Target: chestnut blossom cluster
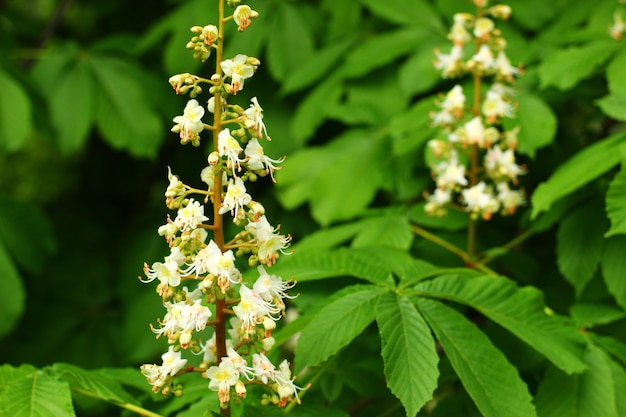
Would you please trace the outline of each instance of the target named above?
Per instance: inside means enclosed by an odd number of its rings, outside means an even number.
[[[269,222],[262,204],[254,201],[245,184],[267,176],[274,182],[274,173],[285,158],[273,159],[264,153],[262,142],[270,140],[263,119],[263,110],[255,96],[247,109],[228,103],[227,99],[244,89],[244,81],[252,77],[260,63],[258,59],[240,54],[217,63],[221,69],[209,79],[189,74],[177,74],[168,80],[177,94],[191,94],[182,115],[174,117],[172,131],[178,134],[181,142],[198,146],[206,130],[217,132],[215,149],[208,155],[206,167],[200,172],[200,179],[207,187],[200,189],[189,186],[169,170],[165,196],[167,208],[176,212],[157,231],[169,245],[169,254],[160,261],[144,265],[145,283],[157,281],[156,291],[162,299],[166,313],[152,329],[156,336],[166,338],[169,346],[161,365],[144,364],[141,371],[157,393],[181,392],[175,382],[176,376],[189,372],[200,372],[208,381],[208,389],[217,392],[221,404],[227,404],[233,396],[245,398],[249,384],[262,385],[268,388],[267,401],[282,407],[292,401],[299,401],[298,392],[301,388],[295,384],[287,361],[274,365],[266,355],[275,343],[272,334],[278,320],[285,315],[285,300],[294,297],[287,294],[295,283],[272,274],[270,268],[281,254],[285,254],[291,239]],[[187,46],[199,60],[206,61],[222,40],[215,25],[191,28],[195,36]],[[245,5],[239,5],[231,16],[240,31],[248,27],[258,13]],[[222,216],[229,216],[240,231],[229,240],[217,235],[217,228],[222,226]],[[218,357],[217,326],[226,322],[226,356]],[[241,264],[256,268],[256,278],[249,282],[242,279]],[[204,105],[197,98],[202,92],[202,83],[209,84],[211,96]],[[231,318],[216,323],[218,301],[223,307],[219,313]],[[204,123],[207,116],[214,121],[212,125]],[[219,216],[219,223],[211,217]]]
[[[487,0],[473,0],[478,10],[477,14],[457,13],[448,37],[453,44],[449,54],[436,50],[435,68],[440,70],[443,78],[455,79],[471,73],[473,80],[472,93],[481,95],[468,98],[461,82],[455,85],[437,101],[438,111],[431,114],[432,124],[439,128],[439,135],[427,144],[432,157],[432,176],[436,185],[434,191],[426,195],[427,201],[425,209],[429,215],[445,215],[447,207],[459,206],[474,218],[481,217],[487,220],[495,213],[512,214],[525,200],[522,191],[514,189],[520,175],[524,174],[524,168],[517,163],[515,152],[519,127],[507,130],[502,127],[502,119],[514,119],[516,107],[512,85],[515,77],[521,73],[520,68],[512,65],[505,52],[506,42],[495,25],[495,19],[507,19],[512,11],[506,4],[487,7]]]

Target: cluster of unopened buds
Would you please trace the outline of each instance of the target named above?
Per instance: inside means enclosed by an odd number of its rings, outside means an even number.
[[[429,141],[428,147],[433,156],[432,175],[437,187],[432,193],[426,195],[427,201],[425,208],[430,215],[444,216],[448,207],[457,207],[469,212],[473,218],[490,219],[494,213],[512,214],[518,206],[524,203],[523,192],[510,188],[517,183],[518,175],[524,174],[524,169],[516,163],[515,151],[517,144],[518,126],[507,131],[503,129],[501,122],[503,118],[514,118],[516,107],[514,100],[515,92],[511,86],[521,70],[511,64],[505,52],[506,42],[495,25],[494,19],[507,19],[511,12],[510,6],[502,5],[487,6],[487,0],[473,0],[478,10],[477,14],[459,13],[454,16],[454,23],[448,36],[454,45],[448,55],[436,50],[435,66],[446,79],[458,78],[467,74],[472,74],[471,99],[467,100],[463,85],[457,84],[437,101],[439,110],[431,114],[432,122],[440,130],[437,138]],[[483,79],[492,83],[487,85]]]
[[[246,188],[246,182],[267,176],[273,180],[273,174],[283,159],[272,159],[265,155],[261,142],[270,139],[263,121],[263,110],[255,97],[247,109],[228,103],[227,98],[243,89],[245,80],[253,76],[260,62],[255,58],[239,55],[218,63],[221,70],[208,79],[190,74],[175,75],[168,80],[178,94],[191,94],[182,115],[175,117],[172,131],[178,133],[181,142],[198,146],[204,130],[216,135],[217,146],[208,156],[208,163],[199,176],[207,189],[197,189],[185,184],[175,175],[168,173],[169,184],[165,193],[167,207],[177,213],[157,230],[169,245],[170,252],[162,261],[144,265],[145,282],[158,281],[156,291],[162,298],[166,313],[153,329],[157,337],[166,337],[169,345],[168,351],[162,355],[163,364],[143,364],[142,371],[155,392],[181,394],[181,386],[174,383],[176,376],[190,372],[200,372],[208,381],[208,388],[218,393],[221,404],[228,404],[233,396],[245,398],[249,384],[262,385],[269,389],[264,401],[282,406],[294,400],[299,402],[298,393],[301,388],[295,384],[287,360],[275,366],[266,355],[275,343],[272,333],[277,322],[285,313],[285,299],[292,298],[287,292],[296,284],[268,272],[281,253],[285,253],[291,239],[269,223],[263,206],[252,198]],[[222,40],[217,25],[191,28],[194,36],[188,46],[197,58],[205,61]],[[239,5],[231,17],[243,31],[258,14],[245,5]],[[223,238],[222,215],[229,215],[240,230],[230,241]],[[257,278],[252,282],[244,282],[238,263],[247,263],[249,267],[257,267]],[[208,84],[212,96],[204,107],[194,98],[202,92],[201,84]],[[205,109],[213,115],[213,125],[204,124]],[[205,205],[212,203],[213,224],[205,212]],[[225,347],[218,358],[220,336]],[[187,353],[196,354],[195,361],[183,357]],[[229,319],[216,320],[218,313]],[[218,312],[218,304],[225,307]]]

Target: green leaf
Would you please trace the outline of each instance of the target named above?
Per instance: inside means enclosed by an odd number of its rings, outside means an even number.
[[[334,42],[322,49],[312,54],[305,63],[296,67],[287,74],[281,86],[281,94],[293,93],[311,85],[315,82],[324,78],[345,54],[347,50],[353,46],[356,40],[353,36],[346,39],[342,39],[337,42]]]
[[[623,69],[626,67],[626,52],[620,52],[607,66],[606,75],[609,92],[615,94],[622,96],[626,95],[626,74]]]
[[[140,404],[137,400],[123,389],[121,385],[115,380],[110,377],[104,372],[96,370],[86,370],[70,364],[60,363],[55,363],[51,369],[60,377],[58,378],[68,382],[72,388],[77,388],[86,391],[103,400],[123,403]]]
[[[348,344],[366,328],[374,319],[374,308],[378,299],[385,290],[383,288],[369,285],[359,285],[345,288],[327,305],[317,314],[303,330],[295,352],[298,369],[308,366],[314,366],[326,360]]]
[[[542,100],[538,97],[530,94],[520,94],[516,96],[519,106],[514,119],[504,119],[504,128],[511,129],[518,125],[520,129],[518,136],[518,146],[517,150],[522,153],[534,158],[536,151],[552,142],[556,133],[557,121],[555,114],[549,106]]]
[[[382,262],[377,260],[358,250],[343,248],[329,250],[313,249],[300,251],[289,257],[285,257],[276,265],[271,268],[271,273],[276,275],[291,276],[297,281],[308,281],[341,276],[351,276],[364,279],[376,284],[393,287],[390,268]]]
[[[395,396],[400,399],[406,411],[407,416],[414,416],[432,397],[437,384],[439,373],[437,366],[439,359],[431,333],[426,323],[414,305],[404,296],[389,292],[381,296],[376,307],[376,320],[382,340],[382,355],[384,362],[384,372],[388,387]]]
[[[580,372],[585,369],[585,364],[581,361],[584,340],[575,327],[563,318],[547,312],[543,300],[543,294],[537,289],[529,286],[520,288],[512,281],[503,277],[482,276],[468,277],[453,275],[444,275],[432,280],[423,282],[416,286],[417,295],[445,299],[464,304],[476,310],[512,333],[542,354],[558,367],[568,373]]]
[[[290,156],[277,178],[279,185],[279,199],[285,207],[294,207],[305,201],[309,201],[313,217],[322,225],[327,225],[335,221],[350,219],[360,214],[373,199],[378,188],[383,181],[380,160],[387,146],[385,139],[368,130],[353,129],[347,132],[323,148],[308,148]],[[354,181],[353,178],[367,178],[367,181]]]
[[[595,102],[606,115],[616,120],[625,121],[626,119],[626,94],[612,93],[604,97],[595,101]]]
[[[536,415],[531,396],[526,385],[520,377],[517,370],[507,359],[504,354],[493,345],[487,336],[483,333],[471,322],[455,310],[441,303],[423,298],[416,298],[416,304],[432,329],[465,388],[483,415],[487,417],[514,416],[524,417]]]
[[[420,203],[415,205],[410,209],[408,214],[411,221],[421,226],[454,231],[463,229],[467,227],[469,216],[466,212],[455,210],[449,210],[444,217],[433,216],[429,216],[424,209],[426,203]]]
[[[4,149],[10,152],[20,149],[25,143],[30,136],[33,128],[32,105],[28,96],[22,87],[12,78],[6,73],[0,70],[0,112],[0,148]]]
[[[56,252],[57,247],[52,226],[45,214],[35,205],[0,195],[0,240],[20,268],[34,274],[41,273],[50,255]]]
[[[326,109],[330,118],[341,121],[349,125],[358,125],[362,124],[374,126],[386,125],[388,119],[405,109],[407,102],[407,98],[400,90],[396,77],[389,73],[385,75],[351,83],[346,89],[346,99],[340,103],[332,103]],[[382,90],[386,94],[381,94]]]
[[[543,211],[549,210],[552,204],[560,198],[576,190],[604,173],[613,167],[619,162],[621,157],[619,149],[626,138],[626,132],[620,132],[585,148],[557,168],[550,178],[538,186],[532,197],[533,212],[531,217],[534,218]]]
[[[626,166],[623,162],[619,172],[615,175],[610,184],[606,196],[606,209],[607,215],[611,222],[611,228],[606,232],[605,237],[609,237],[618,234],[626,234]]]
[[[436,108],[434,104],[434,97],[430,96],[421,100],[407,110],[393,117],[389,122],[388,128],[393,140],[393,155],[403,155],[418,148],[435,136],[436,132],[430,128],[431,120],[430,113]]]
[[[557,261],[560,271],[569,282],[574,286],[577,295],[580,295],[585,286],[593,277],[599,265],[604,241],[603,234],[605,230],[605,222],[599,202],[592,201],[577,208],[563,219],[560,224],[557,235]]]
[[[344,76],[351,78],[359,77],[369,73],[375,69],[390,63],[402,56],[418,47],[423,39],[430,34],[424,28],[416,29],[415,28],[407,29],[404,28],[382,33],[362,41],[360,45],[353,49],[346,58],[343,64],[339,69]]]
[[[361,2],[374,14],[392,23],[404,25],[429,27],[431,29],[437,29],[439,33],[443,34],[444,26],[439,16],[430,4],[422,0],[413,0],[409,2],[402,0],[390,0],[383,2],[375,0],[361,0]]]
[[[582,47],[572,47],[558,51],[548,56],[539,67],[540,83],[541,88],[552,86],[556,87],[562,91],[570,89],[584,79],[592,75],[596,68],[605,62],[614,52],[620,48],[620,44],[610,39],[605,39],[592,42]]]
[[[6,384],[11,383],[15,380],[31,376],[37,372],[37,368],[32,365],[28,364],[23,364],[18,367],[14,367],[5,363],[4,365],[0,365],[0,388]]]
[[[353,240],[352,247],[360,247],[373,246],[388,247],[406,250],[410,249],[414,236],[411,227],[406,217],[398,213],[390,212],[378,217],[371,218],[364,221],[363,227]]]
[[[60,417],[70,417],[75,416],[72,403],[69,385],[63,381],[56,380],[41,370],[26,377],[17,378],[13,380],[4,382],[0,387],[0,415],[15,417],[45,417],[49,416]]]
[[[342,79],[336,72],[318,84],[301,102],[296,110],[291,121],[290,129],[296,141],[301,144],[307,139],[311,137],[315,131],[328,116],[327,108],[334,103],[337,103],[343,92]]]
[[[289,72],[298,68],[312,56],[313,50],[313,37],[306,21],[301,14],[300,10],[301,6],[297,7],[287,2],[279,2],[272,12],[273,20],[271,28],[271,35],[268,40],[267,51],[268,68],[270,73],[275,80],[281,80],[285,78]]]
[[[588,366],[586,371],[579,375],[567,375],[553,367],[549,368],[543,380],[539,386],[535,399],[538,414],[543,417],[581,416],[588,417],[618,417],[615,399],[615,391],[610,364],[610,360],[604,352],[591,344],[585,356],[585,360]]]
[[[433,67],[433,59],[434,55],[433,51],[440,42],[432,42],[432,46],[426,43],[412,54],[401,66],[398,74],[400,86],[404,94],[408,96],[415,94],[423,93],[428,91],[438,83],[441,79],[441,74]]]
[[[360,231],[364,226],[364,222],[361,220],[358,221],[342,224],[320,229],[304,237],[293,246],[294,250],[299,251],[309,250],[314,248],[325,249],[329,249],[335,246],[348,241]]]
[[[53,94],[49,97],[51,117],[53,124],[59,135],[58,140],[60,149],[65,152],[71,152],[79,150],[85,142],[90,129],[93,123],[95,102],[93,78],[87,61],[83,58],[77,57],[78,59],[72,67],[65,72],[57,84]]]
[[[626,256],[624,256],[624,251],[626,247],[626,236],[618,235],[607,239],[604,243],[604,249],[601,258],[601,265],[603,278],[608,290],[613,296],[618,304],[624,309],[626,309],[626,280],[624,276],[624,271],[626,271]]]
[[[626,344],[612,336],[602,336],[595,333],[590,333],[591,339],[595,343],[599,345],[602,349],[606,351],[614,358],[620,362],[622,366],[626,366]]]
[[[124,149],[130,152],[134,157],[150,157],[155,156],[163,136],[161,119],[154,109],[150,107],[150,102],[147,98],[147,92],[143,90],[141,82],[131,75],[137,72],[132,65],[115,58],[104,56],[96,56],[91,60],[92,70],[97,83],[100,88],[97,94],[96,123],[104,138],[114,149]]]
[[[613,360],[609,360],[609,364],[614,384],[615,397],[615,401],[617,410],[617,415],[622,416],[626,415],[626,373],[625,369]]]
[[[584,328],[591,328],[595,326],[608,324],[626,317],[626,313],[620,309],[611,304],[603,303],[577,303],[570,308],[570,315],[574,321],[577,327]]]
[[[1,242],[0,243],[0,316],[2,319],[0,322],[0,337],[10,332],[17,323],[23,312],[25,307],[25,291],[19,274]]]

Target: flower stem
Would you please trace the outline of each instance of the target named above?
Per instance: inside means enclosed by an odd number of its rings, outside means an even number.
[[[136,405],[128,403],[120,402],[111,399],[107,400],[94,393],[90,391],[79,388],[73,387],[72,386],[71,390],[77,393],[90,397],[109,402],[121,408],[126,409],[144,417],[164,417],[161,415],[153,412]]]
[[[225,250],[223,218],[219,211],[222,204],[222,193],[223,189],[222,178],[222,171],[214,172],[213,203],[213,230],[214,234],[213,239],[223,254]],[[216,308],[215,327],[217,364],[219,365],[222,358],[227,356],[226,339],[226,321],[227,323],[226,310],[227,306],[226,299],[216,294]],[[220,65],[223,60],[224,26],[224,0],[218,0],[218,41],[216,47],[216,66],[215,73],[221,76],[222,70]],[[215,104],[214,109],[213,130],[212,128],[213,138],[214,150],[218,151],[218,144],[219,134],[222,129],[222,92],[219,88],[214,96]],[[223,416],[230,416],[230,403],[226,403],[224,408],[220,409]]]

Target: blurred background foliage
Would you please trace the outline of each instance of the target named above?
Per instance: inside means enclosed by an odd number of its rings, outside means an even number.
[[[155,232],[166,216],[163,199],[168,167],[191,184],[200,184],[199,171],[206,163],[207,148],[180,147],[169,121],[182,110],[186,99],[175,95],[166,80],[175,73],[205,71],[184,47],[190,36],[189,27],[214,22],[211,0],[81,2],[68,0],[6,0],[0,4],[0,361],[12,364],[30,363],[40,367],[60,360],[88,368],[136,366],[159,358],[165,341],[156,342],[148,326],[163,314],[159,296],[136,280],[144,264],[166,255],[167,247]],[[410,224],[418,224],[463,247],[466,218],[431,219],[423,215],[423,193],[432,186],[422,148],[434,134],[428,123],[437,93],[449,90],[455,82],[441,79],[432,66],[434,48],[449,49],[446,35],[454,13],[472,9],[469,2],[458,0],[252,0],[248,3],[261,15],[243,34],[230,25],[225,55],[243,53],[259,57],[263,66],[237,98],[245,107],[253,95],[259,97],[272,141],[266,146],[268,155],[288,155],[275,188],[259,183],[254,191],[274,222],[294,237],[296,255],[340,245],[392,247],[441,266],[462,266],[461,261],[430,242],[414,236]],[[527,73],[519,80],[520,151],[529,172],[520,180],[528,195],[576,153],[623,129],[621,122],[626,120],[626,81],[624,44],[609,37],[606,30],[620,4],[612,0],[590,2],[509,0],[514,15],[500,26],[509,43],[507,53],[514,63],[522,62]],[[535,234],[520,247],[497,258],[492,268],[524,285],[531,284],[543,290],[548,305],[560,313],[570,314],[581,327],[594,327],[600,336],[612,336],[613,350],[626,359],[623,272],[624,229],[607,238],[603,234],[623,219],[606,217],[604,201],[611,183],[615,203],[623,200],[623,172],[616,183],[611,181],[625,155],[615,146],[599,151],[597,164],[588,159],[573,170],[573,189],[563,190],[567,177],[557,184],[555,195],[550,189],[514,216],[479,224],[479,249],[496,248],[526,229]],[[370,396],[383,395],[353,379],[356,371],[346,366],[319,382],[324,399],[338,402],[343,389]],[[303,313],[353,278],[299,284],[302,296],[294,302]],[[487,327],[488,333],[514,364],[533,363],[503,332]],[[380,368],[376,342],[366,332],[357,345],[371,350],[373,364],[350,364],[368,370]],[[469,406],[467,401],[437,409],[443,410]],[[530,220],[531,210],[540,213],[539,222]]]

